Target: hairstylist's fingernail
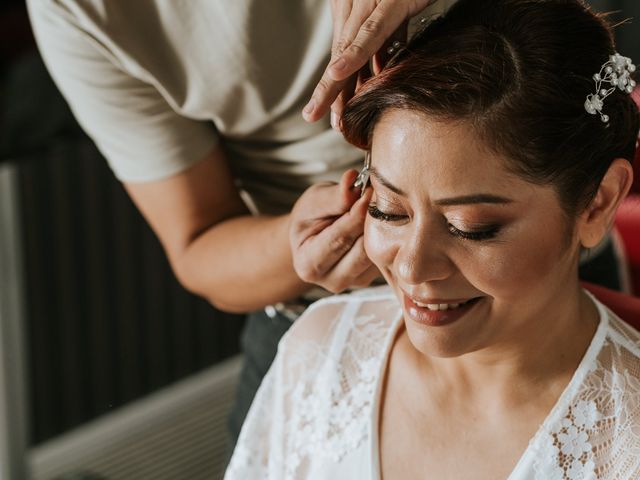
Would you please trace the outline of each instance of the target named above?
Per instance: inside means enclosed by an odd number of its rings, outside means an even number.
[[[308,115],[312,113],[315,107],[315,100],[313,99],[311,99],[305,107],[304,106],[303,113],[306,115]]]
[[[343,58],[339,58],[331,65],[331,69],[335,70],[339,70],[337,71],[344,69],[346,66],[346,62]]]

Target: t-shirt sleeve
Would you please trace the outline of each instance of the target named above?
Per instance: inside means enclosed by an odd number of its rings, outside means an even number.
[[[135,76],[124,69],[99,37],[81,26],[74,13],[53,0],[28,0],[31,21],[39,48],[49,71],[82,127],[94,141],[109,163],[117,178],[122,181],[139,182],[158,180],[183,171],[206,156],[218,144],[218,137],[213,123],[186,118],[175,111],[154,85]]]

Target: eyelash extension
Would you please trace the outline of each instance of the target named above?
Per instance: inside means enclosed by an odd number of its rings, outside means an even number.
[[[485,230],[479,231],[465,231],[458,229],[447,222],[447,227],[450,233],[455,236],[466,240],[477,241],[489,240],[494,238],[500,229],[500,226],[491,226]],[[370,204],[368,207],[368,212],[371,217],[377,220],[387,222],[392,222],[400,220],[405,217],[402,215],[387,214],[378,209],[375,204]]]
[[[400,220],[405,217],[401,215],[387,214],[378,209],[375,204],[370,204],[368,207],[368,212],[371,217],[375,219],[387,222],[391,222]]]
[[[492,226],[485,230],[477,231],[466,231],[460,230],[447,222],[447,227],[450,233],[455,236],[468,240],[477,241],[489,240],[494,238],[498,232],[500,228],[499,226]]]

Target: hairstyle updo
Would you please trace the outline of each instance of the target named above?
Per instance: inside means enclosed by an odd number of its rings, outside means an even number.
[[[406,109],[422,112],[431,118],[446,121],[464,121],[475,135],[494,151],[508,159],[508,167],[527,181],[554,186],[564,209],[571,217],[585,208],[593,198],[604,175],[615,157],[633,160],[640,119],[637,107],[629,94],[617,90],[604,101],[603,111],[611,120],[604,124],[598,115],[587,114],[584,105],[587,95],[595,92],[594,75],[615,51],[612,30],[605,17],[594,13],[580,0],[459,0],[449,11],[429,25],[409,43],[380,74],[370,79],[347,105],[342,120],[343,131],[348,141],[361,148],[370,149],[372,131],[383,113],[390,109]]]

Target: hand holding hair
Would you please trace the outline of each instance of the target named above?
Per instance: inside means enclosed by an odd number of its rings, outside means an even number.
[[[437,0],[332,0],[331,4],[334,28],[331,60],[315,89],[311,99],[303,111],[304,120],[313,122],[323,117],[331,107],[332,112],[331,121],[334,128],[339,128],[338,122],[344,106],[353,95],[357,85],[361,69],[366,68],[369,60],[375,57],[379,65],[383,65],[386,57],[388,48],[396,42],[406,42],[408,20]]]

